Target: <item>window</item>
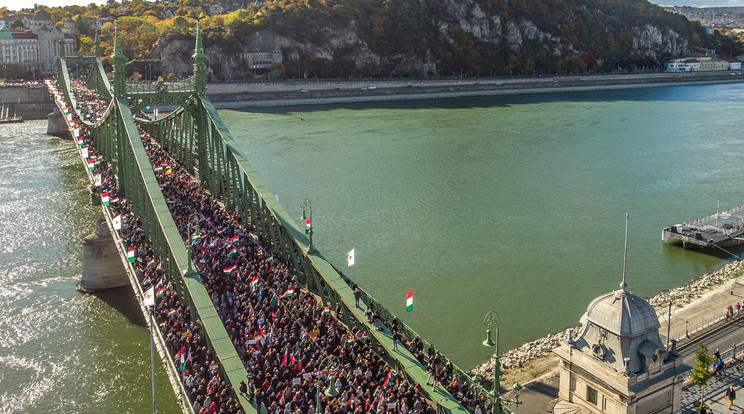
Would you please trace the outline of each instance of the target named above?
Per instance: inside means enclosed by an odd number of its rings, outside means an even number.
[[[598,398],[598,394],[597,390],[589,386],[587,386],[587,401],[595,405],[597,404]]]

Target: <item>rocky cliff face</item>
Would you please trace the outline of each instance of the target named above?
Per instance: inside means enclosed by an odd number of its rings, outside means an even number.
[[[371,64],[386,65],[404,73],[414,70],[437,75],[437,68],[448,64],[442,60],[442,53],[431,53],[433,47],[417,48],[405,43],[393,54],[385,54],[375,50],[361,33],[354,19],[344,22],[312,21],[313,27],[304,29],[318,35],[315,42],[303,38],[277,34],[274,30],[268,29],[242,36],[241,47],[244,52],[258,50],[263,51],[282,50],[285,65],[298,60],[302,54],[310,53],[318,58],[330,61],[340,57],[345,61],[351,61],[357,69],[364,68]],[[432,19],[439,36],[455,50],[458,46],[455,34],[464,33],[480,45],[502,50],[507,49],[506,55],[517,54],[523,51],[528,41],[534,51],[535,43],[546,53],[557,58],[587,54],[593,55],[601,65],[605,57],[592,50],[581,50],[574,45],[576,38],[567,38],[559,30],[565,22],[552,24],[534,21],[525,16],[505,17],[485,12],[477,0],[439,0],[438,6],[443,7],[446,18]],[[618,27],[622,28],[626,40],[630,37],[630,56],[643,57],[652,62],[661,62],[670,55],[682,56],[690,52],[690,40],[669,28],[647,23],[628,27],[621,22],[613,28],[605,28],[607,32],[618,31]],[[182,75],[190,72],[193,40],[163,38],[157,43],[153,58],[162,58],[164,73],[171,72]],[[234,52],[226,53],[218,44],[205,48],[211,68],[225,78],[238,77],[242,70],[243,57]],[[601,11],[593,10],[591,15],[609,21],[618,21]],[[568,21],[571,25],[576,14],[567,11]],[[426,5],[426,0],[421,0],[422,5]]]

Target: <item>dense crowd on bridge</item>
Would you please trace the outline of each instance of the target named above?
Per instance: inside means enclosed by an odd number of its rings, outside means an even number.
[[[192,323],[189,308],[181,302],[142,230],[140,220],[134,217],[128,204],[119,199],[111,171],[88,137],[84,127],[80,126],[80,140],[87,148],[94,167],[93,174],[100,174],[100,192],[108,196],[112,216],[127,218],[119,234],[126,249],[134,248],[134,266],[144,289],[154,286],[157,293],[155,316],[172,358],[197,413],[238,413],[240,409],[233,392],[245,393],[261,412],[280,413],[370,413],[374,412],[431,413],[435,411],[418,384],[410,384],[373,351],[363,331],[345,327],[313,293],[301,288],[291,266],[273,255],[272,246],[262,246],[259,239],[244,227],[240,216],[223,208],[198,181],[178,165],[157,142],[141,131],[141,136],[162,191],[182,237],[191,247],[193,261],[246,369],[246,384],[234,391],[221,379],[219,365],[206,345],[199,328]],[[463,385],[453,374],[451,365],[430,348],[425,351],[421,340],[409,341],[398,333],[394,321],[387,326],[428,370],[431,382],[442,384],[472,412],[486,411],[485,397],[472,386]],[[99,96],[76,81],[74,89],[81,102],[95,103]],[[97,110],[89,113],[92,121],[106,110],[102,103]],[[338,397],[327,397],[323,390],[335,387],[338,391]],[[379,315],[369,315],[372,322],[379,320]]]

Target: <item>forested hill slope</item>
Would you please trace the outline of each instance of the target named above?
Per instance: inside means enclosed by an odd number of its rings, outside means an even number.
[[[281,76],[318,78],[373,76],[523,75],[642,69],[661,65],[668,59],[706,50],[734,50],[732,38],[708,35],[702,26],[642,0],[334,0],[277,0],[259,9],[234,12],[225,19],[225,26],[208,28],[208,52],[212,63],[219,61],[218,75],[226,76],[225,67],[240,73],[239,61],[229,58],[231,51],[282,49],[284,60]],[[162,43],[160,52],[168,56],[168,44]]]
[[[81,51],[92,51],[95,24],[103,18],[115,18],[123,34],[124,53],[132,61],[126,70],[150,77],[172,73],[178,76],[190,74],[196,21],[201,22],[211,75],[217,79],[244,79],[258,74],[282,78],[390,77],[524,75],[605,71],[634,71],[662,66],[668,59],[685,56],[693,52],[714,51],[730,56],[743,53],[732,38],[720,34],[708,35],[701,25],[643,0],[268,0],[252,0],[247,4],[215,0],[170,0],[154,2],[138,0],[120,3],[111,0],[105,5],[72,6],[49,9],[55,23],[72,17],[81,34]],[[282,51],[282,62],[269,70],[257,69],[249,66],[246,51]],[[102,55],[110,57],[113,37],[113,19],[101,27]]]

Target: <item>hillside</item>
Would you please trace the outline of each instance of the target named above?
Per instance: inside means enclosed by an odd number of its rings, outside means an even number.
[[[641,0],[392,0],[280,0],[224,7],[238,9],[228,14],[214,13],[214,6],[197,0],[182,0],[181,4],[151,3],[138,0],[118,5],[112,1],[105,6],[71,7],[52,11],[60,20],[69,12],[83,34],[81,50],[91,50],[95,18],[117,17],[124,36],[125,55],[134,60],[127,69],[150,78],[171,73],[180,76],[189,74],[194,28],[197,18],[201,19],[211,75],[214,79],[249,79],[257,75],[284,78],[335,78],[520,75],[646,70],[656,68],[669,59],[707,50],[736,55],[742,53],[732,38],[718,34],[709,36],[700,24]],[[249,67],[244,52],[281,50],[282,62],[266,70]],[[113,25],[106,22],[101,28],[104,55],[110,55]],[[163,18],[169,8],[176,17]]]

